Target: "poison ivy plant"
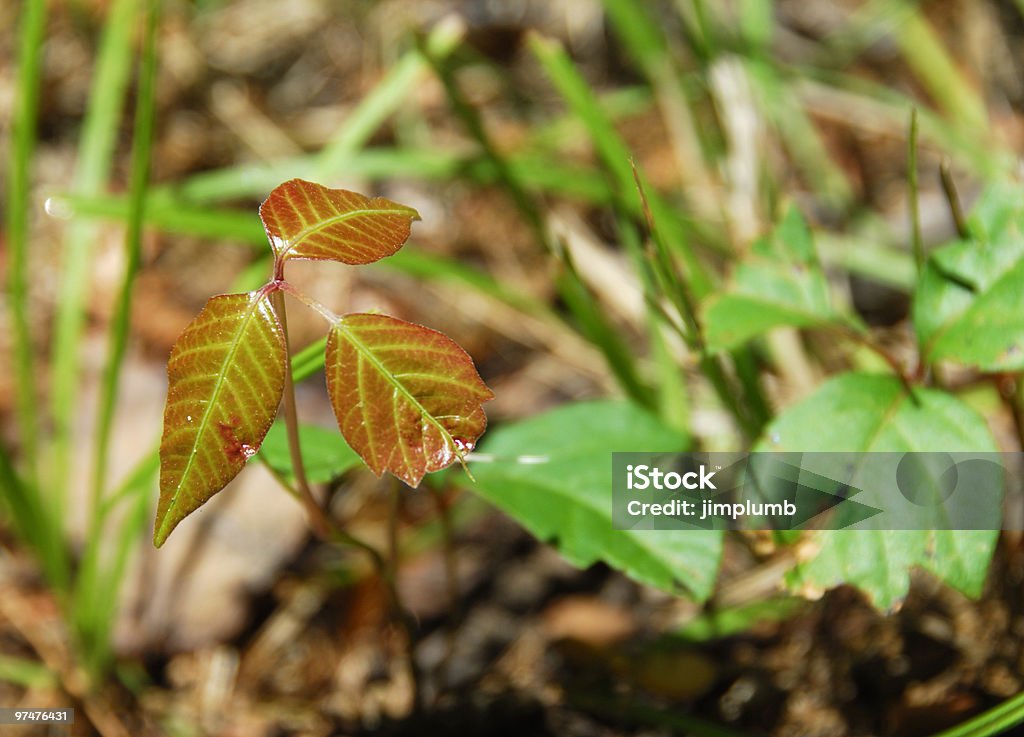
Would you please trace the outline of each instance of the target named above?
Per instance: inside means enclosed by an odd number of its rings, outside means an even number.
[[[782,412],[765,430],[754,450],[812,451],[996,451],[995,443],[983,419],[951,393],[935,388],[912,386],[925,376],[898,376],[901,363],[872,342],[862,324],[832,307],[827,282],[815,256],[809,232],[795,211],[791,211],[771,236],[755,244],[749,259],[740,264],[727,290],[706,302],[703,315],[709,348],[721,351],[782,324],[801,327],[831,325],[859,333],[857,339],[883,356],[896,373],[888,375],[852,373],[834,377],[799,404]],[[1024,281],[1024,199],[1018,186],[999,186],[982,197],[969,222],[970,237],[933,252],[921,274],[914,300],[914,321],[924,366],[941,359],[958,361],[988,371],[1024,370],[1024,323],[1021,298]],[[998,530],[873,531],[853,530],[815,532],[817,552],[792,573],[793,586],[820,590],[843,583],[858,585],[879,607],[890,608],[907,594],[910,568],[921,566],[967,594],[979,595],[998,534]]]
[[[603,401],[569,405],[495,431],[481,449],[482,460],[474,466],[475,492],[512,516],[540,539],[553,542],[568,561],[583,568],[601,560],[636,580],[702,601],[708,598],[714,586],[722,550],[722,531],[613,530],[612,509],[611,451],[682,451],[685,446],[679,433],[663,425],[658,419],[630,403]]]
[[[1024,192],[1021,188],[1002,185],[991,189],[983,196],[968,223],[971,238],[958,241],[934,252],[922,273],[914,304],[914,320],[924,361],[949,360],[994,372],[1024,370],[1024,221]]]
[[[255,293],[213,296],[175,344],[168,365],[169,384],[160,452],[160,495],[153,541],[159,548],[179,522],[226,486],[260,448],[284,396],[287,407],[293,408],[283,294],[287,292],[322,314],[331,324],[326,354],[328,392],[341,430],[348,443],[378,476],[388,470],[414,487],[425,474],[464,460],[487,425],[482,405],[494,396],[478,375],[470,357],[449,338],[428,328],[381,315],[354,314],[338,317],[285,281],[285,263],[291,259],[334,260],[349,264],[367,264],[395,253],[407,241],[416,210],[393,202],[295,179],[276,187],[259,210],[274,256],[273,277]],[[293,410],[288,412],[293,459],[302,457],[297,445],[299,433]]]
[[[782,413],[768,428],[755,450],[812,452],[819,451],[867,452],[956,451],[996,452],[995,443],[984,420],[972,409],[949,393],[917,386],[912,397],[898,377],[850,372],[829,380],[805,400]],[[816,532],[819,550],[813,559],[799,566],[791,580],[798,588],[808,586],[819,590],[846,583],[858,586],[881,608],[890,608],[907,594],[910,568],[919,565],[966,594],[979,595],[999,530],[840,530]]]
[[[717,351],[731,348],[773,328],[783,326],[806,327],[830,324],[861,330],[860,323],[854,318],[833,308],[828,282],[818,260],[810,231],[797,209],[792,207],[772,233],[754,243],[748,258],[739,264],[728,287],[708,300],[704,307],[703,318],[705,339],[710,350]]]

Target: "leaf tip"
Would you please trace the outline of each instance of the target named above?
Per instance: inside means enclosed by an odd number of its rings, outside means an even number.
[[[153,543],[155,548],[161,548],[176,525],[172,524],[168,526],[168,518],[165,516],[157,525],[154,530]]]

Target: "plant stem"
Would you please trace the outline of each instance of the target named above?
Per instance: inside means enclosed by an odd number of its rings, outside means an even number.
[[[921,230],[919,201],[917,148],[918,138],[918,123],[917,108],[912,106],[909,126],[907,167],[908,195],[912,233],[912,244],[915,263],[919,274],[924,265],[925,259]]]
[[[417,628],[415,618],[400,603],[397,586],[397,574],[399,562],[398,524],[402,506],[401,489],[397,481],[391,479],[391,498],[387,531],[388,557],[385,580],[388,586],[395,612],[404,628],[407,641],[408,672],[413,688],[413,701],[412,710],[414,714],[420,712],[422,708],[421,679],[418,666],[415,659],[415,634]]]
[[[439,517],[443,541],[443,550],[447,589],[450,608],[454,615],[456,611],[460,600],[459,593],[457,561],[455,550],[454,527],[450,508],[444,495],[440,489],[431,487],[431,491]]]
[[[352,536],[337,526],[316,500],[309,487],[301,452],[298,420],[291,361],[286,362],[283,407],[290,454],[299,499],[305,507],[314,533],[319,539],[357,547],[368,554],[388,593],[391,606],[406,635],[408,646],[409,673],[412,684],[415,712],[420,708],[420,680],[414,652],[416,627],[414,619],[401,602],[398,592],[393,559],[391,564],[376,548]],[[284,289],[293,294],[298,292],[280,280],[270,295],[274,309],[281,324],[289,357],[287,320]],[[276,273],[280,274],[281,269],[275,268]]]
[[[958,192],[950,170],[950,166],[948,162],[943,162],[940,166],[939,174],[941,183],[948,203],[953,221],[959,237],[966,239],[970,234],[967,226]]]
[[[454,527],[450,508],[441,490],[431,485],[430,489],[438,514],[443,542],[443,555],[447,593],[449,601],[449,618],[450,624],[445,635],[445,650],[436,672],[436,677],[440,685],[439,692],[447,680],[457,643],[457,626],[461,618],[457,560],[455,546]]]
[[[330,527],[326,523],[325,514],[311,492],[308,483],[301,452],[298,418],[291,364],[289,359],[285,364],[285,383],[283,395],[283,407],[291,462],[300,498],[306,508],[314,533],[322,539],[330,539]],[[271,298],[274,309],[281,324],[286,347],[286,353],[290,356],[287,320],[284,292],[279,289],[272,292]]]
[[[1004,375],[1001,382],[997,380],[997,390],[1004,399],[1010,410],[1018,440],[1018,447],[1024,450],[1024,378],[1011,375]]]

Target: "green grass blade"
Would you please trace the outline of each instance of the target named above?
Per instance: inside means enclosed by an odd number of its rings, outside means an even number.
[[[568,252],[561,253],[566,270],[557,282],[559,293],[582,330],[583,335],[601,351],[609,367],[624,391],[642,405],[652,406],[653,396],[639,379],[634,357],[590,292],[583,284],[568,257]],[[519,178],[505,157],[491,139],[477,111],[464,97],[455,81],[451,68],[425,48],[424,53],[445,88],[451,106],[497,171],[499,183],[505,188],[523,217],[533,230],[538,242],[550,254],[560,254],[546,225],[546,217],[542,206]]]
[[[328,338],[325,337],[316,341],[292,356],[292,372],[294,381],[298,382],[307,378],[324,367],[324,354]]]
[[[156,33],[160,0],[146,0],[143,41],[139,67],[137,100],[132,146],[132,163],[125,243],[126,264],[110,327],[108,353],[100,389],[91,491],[89,531],[83,556],[82,573],[77,581],[75,614],[78,634],[83,646],[87,670],[96,675],[106,662],[109,652],[110,620],[124,565],[125,552],[118,552],[112,570],[101,572],[101,542],[108,538],[104,533],[105,511],[104,497],[117,391],[129,334],[135,281],[140,266],[143,217],[150,173],[155,119],[155,87],[157,60]],[[126,526],[118,530],[114,538],[119,551],[126,550],[128,542],[137,539],[139,511],[134,512]],[[104,610],[96,614],[97,605]]]
[[[558,280],[559,293],[570,309],[582,333],[591,343],[600,348],[610,369],[624,391],[639,405],[651,410],[655,409],[655,394],[639,379],[633,353],[604,314],[600,304],[580,277],[567,253],[563,258],[565,270]]]
[[[648,11],[648,6],[625,0],[603,0],[603,5],[616,32],[647,77],[669,136],[688,205],[704,219],[714,220],[720,217],[721,206],[716,196],[721,189],[709,172],[703,146],[694,117],[669,46],[656,20]]]
[[[404,148],[376,147],[353,153],[345,162],[345,170],[348,175],[374,179],[411,178],[431,181],[463,179],[486,184],[499,182],[499,172],[490,160],[461,152]],[[229,167],[217,171],[198,174],[177,185],[155,188],[154,193],[169,200],[208,204],[245,197],[262,197],[283,181],[295,177],[315,180],[313,157],[302,157],[275,163]],[[613,190],[589,168],[552,161],[550,154],[528,152],[507,157],[507,167],[528,189],[577,199],[595,204],[607,204],[613,200]]]
[[[314,170],[313,180],[319,182],[332,180],[342,170],[348,172],[347,161],[353,154],[364,146],[387,118],[406,103],[415,86],[420,83],[427,70],[427,65],[420,50],[415,49],[409,51],[390,69],[385,77],[359,104],[345,122],[336,135],[320,152]],[[425,41],[426,46],[432,54],[439,58],[447,57],[458,45],[462,36],[462,26],[455,24],[442,23],[437,26]]]
[[[106,481],[109,443],[117,397],[117,389],[129,335],[134,287],[140,265],[143,218],[149,183],[155,119],[155,86],[157,55],[155,36],[160,0],[147,0],[144,40],[140,66],[132,151],[132,163],[129,205],[124,246],[126,264],[110,327],[108,354],[100,392],[99,415],[97,423],[94,471],[92,487],[92,509],[98,513]],[[98,535],[99,529],[93,529],[92,533]]]
[[[0,682],[6,682],[30,689],[55,689],[58,684],[58,678],[44,665],[34,661],[7,655],[0,655]]]
[[[42,497],[34,487],[19,476],[7,451],[0,445],[0,488],[3,492],[0,496],[0,508],[6,511],[18,536],[29,549],[33,550],[48,582],[58,591],[65,591],[70,581],[69,556],[60,527],[44,506]]]
[[[978,93],[965,78],[958,63],[950,56],[935,30],[922,15],[921,8],[914,8],[904,20],[892,30],[907,62],[928,91],[961,130],[967,131],[983,141],[988,135],[988,118],[985,105]],[[897,1],[896,5],[906,4]]]
[[[665,293],[658,278],[657,270],[648,261],[637,227],[627,217],[618,217],[618,231],[640,278],[645,297],[646,311],[646,324],[651,355],[656,374],[656,395],[654,407],[667,425],[679,431],[685,440],[685,448],[692,444],[689,404],[684,373],[680,364],[670,350],[667,340],[668,333],[676,330],[678,326],[672,324],[672,318],[663,311],[661,300]]]
[[[53,418],[53,461],[50,475],[56,513],[60,515],[65,506],[66,485],[70,462],[72,429],[77,406],[81,365],[79,354],[85,303],[97,230],[91,223],[76,222],[69,224],[64,237],[64,260],[53,347],[51,387],[51,410]],[[132,32],[139,0],[114,0],[110,5],[99,50],[86,115],[79,144],[77,164],[71,191],[86,194],[101,192],[105,188],[118,135],[124,96],[133,61]]]
[[[602,161],[612,177],[617,197],[625,210],[635,217],[642,218],[643,208],[635,187],[630,153],[609,119],[605,116],[588,84],[579,73],[560,43],[534,34],[530,38],[530,48],[568,105],[585,124]],[[684,226],[672,208],[654,192],[648,192],[650,208],[662,231],[666,241],[682,257],[687,269],[687,278],[697,298],[707,294],[711,286],[710,277],[688,244],[688,235]]]
[[[120,592],[131,551],[145,535],[159,466],[159,451],[155,448],[143,458],[120,486],[104,499],[100,516],[105,521],[125,502],[131,502],[124,516],[110,535],[104,535],[110,542],[106,561],[101,560],[100,546],[90,546],[83,558],[77,582],[75,605],[75,626],[87,670],[94,675],[103,671],[110,663],[110,633],[113,626]]]
[[[840,116],[856,114],[859,120],[868,121],[872,129],[885,130],[902,129],[906,124],[906,114],[909,102],[906,96],[880,83],[858,76],[815,67],[799,66],[785,69],[786,77],[801,98],[810,96],[816,99],[818,106]],[[920,137],[925,142],[949,154],[955,162],[971,167],[978,175],[988,178],[1001,175],[1011,170],[1015,164],[1006,151],[987,142],[985,138],[961,127],[931,110],[921,107],[918,111]]]
[[[150,195],[144,210],[144,223],[165,232],[236,241],[262,249],[267,247],[266,236],[258,218],[237,210],[206,208],[179,204],[163,196]],[[457,283],[500,301],[522,312],[551,318],[553,314],[544,304],[505,287],[498,281],[481,271],[449,258],[409,248],[405,248],[387,259],[375,264],[371,268],[393,269],[410,275],[433,280]],[[123,197],[62,195],[60,199],[61,207],[66,207],[75,217],[108,219],[122,221],[128,217],[129,204]]]
[[[37,400],[31,328],[29,320],[28,267],[28,229],[31,165],[37,138],[36,129],[37,123],[42,45],[46,19],[46,0],[29,0],[24,4],[19,29],[18,66],[9,173],[6,231],[9,254],[8,286],[10,291],[17,413],[23,462],[30,478],[35,480],[39,434],[39,423],[36,407]]]
[[[852,200],[852,187],[841,167],[832,160],[821,133],[805,111],[802,103],[792,88],[771,63],[749,60],[743,67],[757,91],[757,96],[766,116],[770,120],[793,161],[806,175],[810,184],[821,198],[831,206],[842,208]]]
[[[616,33],[622,40],[629,52],[641,67],[647,70],[660,63],[667,57],[668,51],[663,34],[648,13],[645,5],[625,0],[602,0],[602,4]]]
[[[760,54],[770,46],[774,29],[773,4],[770,0],[740,0],[739,7],[739,23],[741,35],[751,51]]]
[[[444,87],[450,106],[482,151],[484,158],[492,164],[496,171],[498,183],[503,186],[521,214],[533,230],[539,244],[551,254],[555,251],[544,223],[544,215],[538,203],[534,200],[509,166],[507,158],[494,143],[487,131],[477,111],[462,93],[454,77],[453,70],[425,44],[421,44],[420,49],[435,74]]]
[[[269,251],[266,235],[256,214],[229,209],[194,206],[178,203],[166,196],[152,195],[147,201],[144,210],[144,224],[164,232],[241,242]],[[55,199],[58,209],[67,209],[73,218],[92,219],[102,219],[126,222],[130,207],[127,198],[110,195],[81,195],[67,194]]]

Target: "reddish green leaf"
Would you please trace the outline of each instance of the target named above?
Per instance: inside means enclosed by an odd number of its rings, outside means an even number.
[[[154,541],[158,548],[182,519],[201,506],[238,474],[248,458],[257,451],[277,412],[284,388],[286,349],[282,328],[266,294],[254,293],[213,296],[174,345],[168,364],[169,383],[160,453],[160,492]]]
[[[440,332],[383,315],[349,314],[331,329],[326,349],[326,372],[328,391],[341,431],[349,444],[378,476],[388,470],[411,486],[417,486],[424,474],[445,468],[471,450],[487,425],[481,404],[494,396],[478,375],[470,357],[455,342]]]
[[[420,219],[416,210],[379,197],[371,199],[351,191],[330,188],[299,179],[292,179],[275,188],[260,207],[260,215],[276,256],[280,260],[295,258],[338,261],[353,265],[370,263],[394,254],[408,239],[412,221]]]

